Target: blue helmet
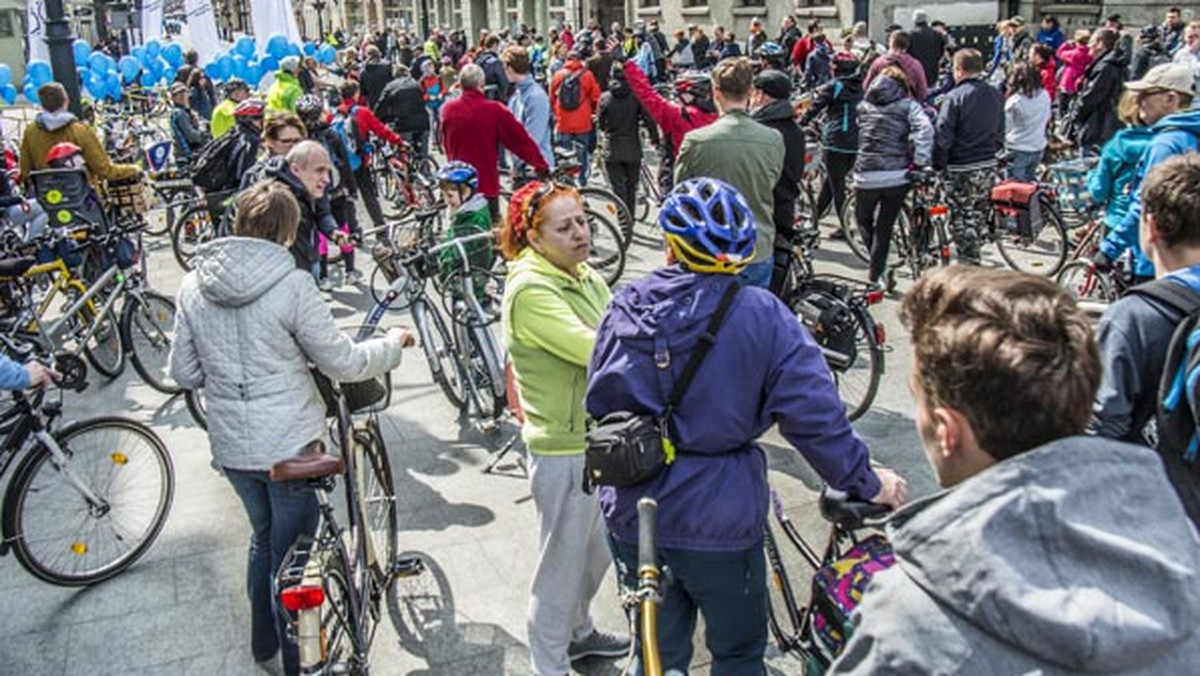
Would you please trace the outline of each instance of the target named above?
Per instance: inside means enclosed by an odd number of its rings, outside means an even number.
[[[462,161],[451,161],[439,169],[437,173],[437,178],[439,182],[448,183],[456,185],[465,185],[473,191],[478,190],[478,174],[475,168],[471,165]]]
[[[758,54],[764,57],[775,57],[783,55],[783,48],[777,43],[770,41],[764,43],[756,50]]]
[[[740,272],[753,258],[757,234],[753,217],[747,202],[737,189],[720,180],[711,178],[695,178],[680,183],[666,199],[660,212],[659,221],[669,245],[676,259],[694,272],[733,274]]]

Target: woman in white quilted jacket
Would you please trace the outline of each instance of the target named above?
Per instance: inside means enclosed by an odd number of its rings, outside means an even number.
[[[310,362],[335,381],[352,382],[383,374],[399,365],[402,348],[415,342],[408,331],[393,328],[386,336],[356,344],[337,328],[311,274],[298,269],[289,250],[301,212],[292,192],[276,181],[266,181],[245,190],[239,198],[233,236],[213,241],[198,250],[195,268],[184,277],[178,294],[175,336],[170,357],[171,374],[184,389],[205,389],[210,443],[215,465],[223,472],[244,504],[252,526],[247,586],[252,608],[252,653],[258,662],[273,662],[281,651],[285,674],[298,674],[298,654],[277,620],[271,597],[272,577],[297,535],[314,533],[318,522],[318,507],[314,491],[302,481],[271,482],[267,473],[273,464],[296,456],[307,443],[325,436],[325,407],[308,368]]]

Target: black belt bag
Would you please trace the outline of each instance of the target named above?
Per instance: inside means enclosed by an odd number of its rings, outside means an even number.
[[[596,422],[585,438],[585,465],[582,485],[585,492],[591,493],[595,486],[630,487],[644,483],[656,477],[675,460],[675,449],[669,435],[669,422],[674,410],[679,404],[716,339],[717,334],[731,305],[741,286],[735,279],[725,291],[696,348],[671,392],[661,418],[650,414],[616,411],[606,415]]]

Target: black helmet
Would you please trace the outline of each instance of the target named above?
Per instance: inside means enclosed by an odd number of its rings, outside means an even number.
[[[323,115],[325,108],[324,103],[320,97],[314,94],[304,94],[297,101],[295,109],[296,113],[307,126],[311,126],[311,123],[320,121]]]

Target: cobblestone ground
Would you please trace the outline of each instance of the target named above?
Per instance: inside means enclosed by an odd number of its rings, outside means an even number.
[[[94,375],[89,390],[66,400],[67,419],[80,419],[111,412],[149,423],[170,447],[177,475],[176,498],[164,532],[143,560],[119,577],[87,590],[62,589],[40,583],[9,558],[0,565],[0,674],[262,674],[250,656],[248,604],[244,594],[244,566],[248,536],[247,519],[229,484],[211,468],[207,437],[193,423],[181,399],[169,399],[143,385],[130,367],[124,377],[110,383]],[[377,674],[499,675],[529,673],[525,623],[528,587],[537,551],[534,508],[514,452],[501,463],[499,476],[481,473],[495,449],[516,432],[509,425],[490,438],[463,424],[432,382],[421,352],[410,351],[394,377],[393,405],[381,418],[400,505],[401,549],[422,554],[430,570],[415,582],[433,595],[418,618],[403,612],[396,595],[405,593],[406,584],[398,585],[374,642],[371,671]],[[856,424],[878,460],[907,474],[916,495],[934,489],[912,424],[913,407],[905,384],[909,369],[908,343],[895,317],[894,297],[873,310],[890,335],[886,372],[875,407]],[[821,538],[826,527],[813,508],[818,479],[774,432],[764,438],[771,460],[771,481],[806,536]],[[153,287],[173,295],[181,276],[165,239],[148,242]],[[662,250],[648,229],[640,229],[625,278],[640,276],[662,261]],[[360,322],[370,300],[365,290],[342,287],[331,295],[336,317],[348,326]],[[594,610],[600,628],[619,631],[625,625],[614,582],[608,580],[595,601]],[[833,242],[819,253],[819,269],[861,276],[861,268],[846,249]],[[771,674],[800,674],[801,663],[768,648]],[[625,660],[577,662],[580,674],[619,674]],[[708,659],[700,632],[694,673],[706,673]],[[796,578],[797,589],[806,590],[806,580]]]

